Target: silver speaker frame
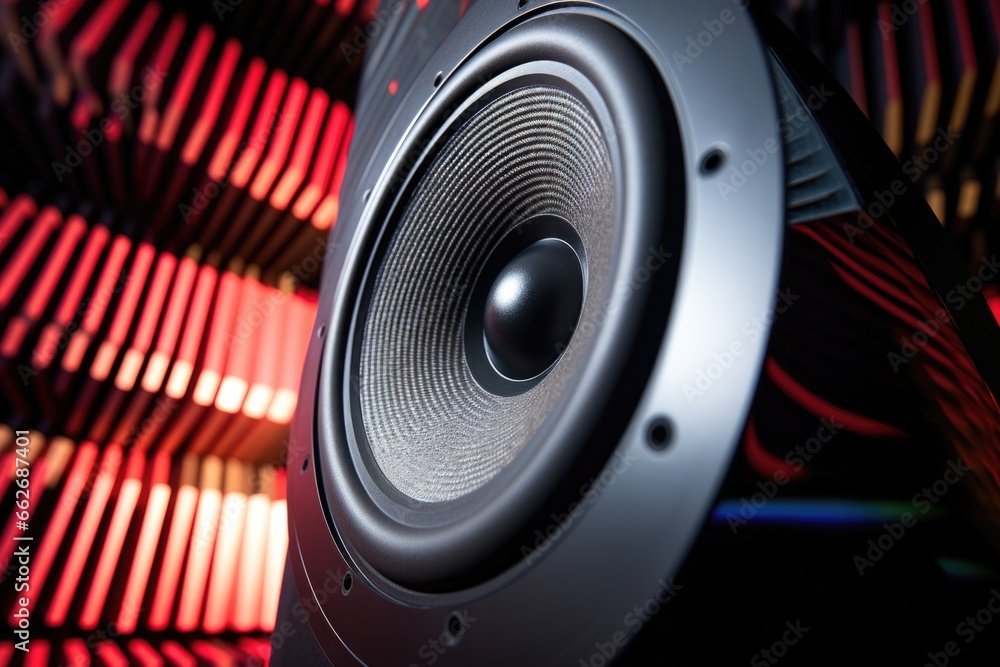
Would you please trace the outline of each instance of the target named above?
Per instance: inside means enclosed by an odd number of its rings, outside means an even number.
[[[681,564],[715,498],[733,456],[763,366],[767,335],[749,341],[741,332],[743,325],[774,307],[785,226],[784,168],[778,112],[766,54],[751,16],[741,0],[564,2],[551,0],[489,2],[478,2],[432,57],[400,102],[393,120],[370,155],[352,154],[338,221],[327,256],[316,329],[308,354],[289,450],[289,564],[304,609],[311,629],[332,664],[428,664],[432,645],[435,665],[586,664],[595,652],[595,644],[632,638],[634,630],[623,620],[632,609],[652,599]],[[384,593],[360,577],[330,529],[317,470],[316,421],[319,374],[327,342],[323,334],[336,306],[352,298],[340,280],[340,271],[359,250],[354,233],[373,216],[373,205],[404,157],[398,149],[436,93],[439,72],[447,79],[468,56],[512,26],[556,9],[590,14],[632,36],[659,70],[674,107],[682,135],[687,211],[676,293],[663,341],[647,386],[607,468],[615,480],[529,565],[501,584],[423,598],[420,604]],[[719,185],[772,138],[778,147],[735,192],[723,197]],[[732,348],[738,342],[743,352],[694,401],[684,390]],[[648,426],[665,417],[672,425],[672,440],[664,451],[648,446]],[[705,157],[718,150],[725,157],[722,168],[706,173],[702,168]],[[627,470],[614,472],[611,460],[631,460]],[[294,642],[295,624],[275,628]],[[457,617],[462,627],[448,629]]]

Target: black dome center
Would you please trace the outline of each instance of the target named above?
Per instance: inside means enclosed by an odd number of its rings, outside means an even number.
[[[582,309],[584,284],[580,262],[575,251],[565,242],[551,238],[537,241],[515,256],[499,273],[488,294],[483,323],[487,354],[496,371],[512,380],[528,380],[542,373],[556,361],[571,338]]]

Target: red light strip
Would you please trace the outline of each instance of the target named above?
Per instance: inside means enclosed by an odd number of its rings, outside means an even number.
[[[63,335],[63,331],[72,324],[98,262],[110,239],[110,233],[107,227],[98,224],[91,230],[83,249],[75,264],[72,275],[63,291],[62,297],[50,322],[44,328],[34,352],[32,363],[39,370],[47,368],[54,358],[59,347],[59,342]]]
[[[278,470],[275,480],[275,498],[270,507],[270,521],[268,525],[267,546],[260,609],[260,628],[266,632],[273,632],[275,627],[288,544],[286,488],[286,471]]]
[[[190,106],[195,87],[202,73],[216,34],[210,25],[202,25],[198,30],[181,70],[181,74],[171,94],[158,127],[153,129],[156,134],[154,148],[149,155],[151,159],[148,172],[144,177],[143,197],[147,200],[153,200],[158,192],[160,177],[166,158],[177,141],[177,133],[182,121]]]
[[[309,85],[303,80],[295,77],[289,86],[288,91],[280,117],[275,123],[274,136],[268,148],[267,155],[257,171],[249,190],[250,196],[259,201],[263,201],[271,190],[280,175],[287,161],[299,120],[302,116],[309,93]]]
[[[231,245],[233,240],[231,230],[236,227],[244,229],[239,220],[234,221],[231,215],[232,208],[243,193],[248,189],[251,179],[274,132],[293,119],[285,119],[279,112],[279,107],[288,83],[288,76],[278,69],[271,73],[255,118],[253,127],[241,153],[237,155],[229,179],[228,187],[219,199],[213,211],[202,237],[207,242],[212,241],[223,229],[230,230],[226,235],[225,245]],[[223,180],[220,175],[215,181]]]
[[[239,639],[238,644],[241,649],[250,655],[251,659],[257,661],[258,664],[263,665],[269,664],[271,649],[271,644],[269,638],[244,637]]]
[[[106,641],[97,644],[94,649],[95,655],[103,662],[106,667],[129,667],[129,660],[116,643],[110,641]]]
[[[354,125],[353,119],[348,115],[344,120],[343,133],[329,182],[326,185],[326,193],[316,205],[309,217],[310,225],[300,231],[297,237],[272,264],[277,267],[291,267],[304,256],[315,256],[316,246],[335,222],[339,211],[339,194],[346,169],[346,162]],[[292,214],[304,211],[306,207],[299,208],[297,201]],[[303,197],[311,197],[312,193],[307,191]],[[335,121],[331,116],[331,122]]]
[[[69,51],[69,66],[86,97],[96,101],[99,99],[91,81],[88,66],[96,54],[98,48],[106,42],[111,31],[128,5],[128,0],[105,0],[101,7],[96,10],[80,33],[72,40]]]
[[[220,112],[232,85],[233,77],[243,48],[237,40],[230,39],[225,43],[205,99],[200,108],[199,114],[188,135],[180,154],[179,159],[166,191],[164,202],[155,213],[154,229],[160,232],[175,213],[182,197],[189,178],[196,164],[200,161],[206,145],[218,122]],[[188,215],[182,212],[182,216],[188,223]]]
[[[0,572],[5,572],[10,562],[15,549],[20,543],[13,538],[22,531],[17,527],[16,515],[12,512],[8,518],[0,535]],[[30,516],[34,516],[37,507],[43,496],[45,489],[45,485],[38,485],[30,488],[27,498],[27,510]],[[42,457],[40,461],[34,465],[31,473],[33,477],[37,475],[36,479],[47,476],[47,462],[46,457]],[[5,470],[14,468],[15,463],[12,456],[7,453],[2,458]],[[9,477],[5,475],[3,492],[2,496],[6,497],[6,488],[9,484]]]
[[[871,437],[887,438],[896,437],[905,437],[905,433],[897,428],[848,411],[823,399],[806,388],[795,380],[772,358],[768,358],[765,364],[767,375],[774,383],[794,401],[817,417],[833,417],[848,430]]]
[[[154,351],[150,354],[140,382],[140,389],[133,393],[131,402],[126,412],[118,421],[109,440],[125,445],[135,444],[144,449],[148,441],[142,437],[144,431],[148,432],[169,417],[169,409],[159,404],[156,414],[150,416],[151,421],[142,422],[143,416],[164,384],[175,347],[182,335],[182,325],[189,298],[193,293],[199,266],[193,257],[187,256],[180,261],[168,299],[165,294],[166,307],[159,330]]]
[[[204,615],[201,626],[204,632],[214,634],[225,630],[230,620],[234,587],[238,571],[243,532],[248,506],[247,496],[249,467],[237,460],[228,458],[225,465],[225,492],[222,502],[214,554],[208,579]]]
[[[143,80],[145,91],[141,101],[142,111],[136,136],[135,168],[141,179],[149,176],[151,169],[151,151],[156,139],[156,130],[160,123],[160,99],[164,86],[162,81],[150,84]],[[155,54],[149,64],[154,75],[166,74],[170,72],[174,58],[186,27],[186,17],[179,13],[173,16]]]
[[[341,148],[347,135],[348,126],[351,122],[351,110],[342,102],[333,102],[323,133],[323,138],[316,153],[316,163],[313,167],[313,176],[292,207],[292,214],[299,220],[308,220],[332,182],[343,152]]]
[[[188,547],[187,564],[181,589],[181,596],[175,626],[178,631],[191,632],[198,629],[202,605],[206,592],[211,561],[222,508],[222,497],[221,488],[223,464],[219,458],[209,456],[203,459],[197,511],[193,523],[190,528],[192,536]]]
[[[142,490],[142,477],[145,464],[145,456],[140,450],[134,450],[128,458],[124,479],[117,494],[117,500],[86,599],[78,619],[78,624],[82,629],[91,630],[97,627],[118,563],[130,524]]]
[[[324,91],[317,89],[312,92],[299,135],[296,139],[295,149],[292,155],[290,164],[281,177],[270,198],[271,207],[281,212],[288,208],[309,172],[309,166],[315,151],[317,161],[324,160],[332,165],[334,155],[323,156],[317,148],[317,143],[330,102],[329,97]]]
[[[34,264],[43,254],[43,249],[51,237],[63,224],[62,214],[54,207],[46,205],[31,225],[24,239],[19,245],[17,250],[0,271],[0,311],[4,311],[10,306],[16,292],[25,284],[26,278]]]
[[[181,478],[177,493],[161,567],[147,624],[150,629],[156,631],[165,630],[169,625],[183,565],[185,552],[188,546],[197,508],[199,504],[199,491],[195,483],[197,475],[198,458],[192,455],[188,455],[183,458]]]
[[[179,289],[180,285],[173,284],[172,279],[177,268],[177,259],[172,253],[162,252],[157,259],[156,267],[149,288],[138,326],[129,349],[125,354],[120,370],[115,379],[116,386],[123,391],[130,391],[138,379],[139,372],[150,349],[158,326],[163,306],[167,303],[169,290]],[[189,273],[192,280],[194,273],[193,268],[189,268]]]
[[[83,639],[73,637],[62,641],[62,649],[66,667],[90,667],[91,663],[91,659],[86,644]]]
[[[89,299],[78,329],[73,333],[61,361],[62,370],[55,388],[56,393],[63,395],[67,393],[73,376],[79,369],[92,341],[96,339],[110,304],[119,290],[117,283],[125,280],[123,269],[132,247],[132,241],[126,236],[118,235],[113,240],[97,283]]]
[[[91,442],[84,442],[80,446],[57,505],[49,521],[32,565],[32,575],[36,584],[27,594],[29,601],[28,609],[32,610],[37,599],[37,595],[44,587],[47,578],[73,515],[86,488],[88,479],[97,457],[97,445]],[[12,616],[7,620],[12,625],[17,622]]]
[[[172,640],[164,641],[160,646],[160,651],[175,667],[198,667],[198,660],[179,643]]]
[[[37,216],[38,210],[34,198],[28,195],[22,194],[16,197],[0,216],[0,252],[4,251],[10,244],[25,222],[33,219]]]
[[[47,490],[54,489],[61,479],[75,450],[75,445],[67,439],[56,436],[46,449],[31,473],[34,478],[44,480],[44,484],[36,484],[31,487],[31,493],[28,497],[30,516],[37,516],[36,511]],[[8,518],[0,541],[0,571],[6,571],[18,542],[14,538],[18,531],[16,517],[13,513]],[[8,454],[3,457],[4,470],[14,470],[13,458]],[[4,492],[9,479],[5,474],[4,483]]]
[[[142,667],[161,667],[165,665],[164,659],[149,643],[142,639],[133,639],[128,642],[127,646],[128,652],[136,663]]]
[[[340,146],[351,115],[344,102],[336,101],[331,108],[325,123],[319,118],[319,123],[323,125],[322,137],[316,149],[311,170],[302,170],[303,175],[308,174],[309,182],[302,188],[298,174],[294,172],[287,183],[283,180],[272,195],[270,203],[273,210],[284,212],[284,219],[272,240],[261,250],[260,261],[263,266],[270,266],[275,256],[279,253],[299,234],[321,199],[333,177]],[[293,163],[301,159],[308,168],[309,155],[319,135],[319,127],[313,128],[311,124],[312,119],[308,111],[298,146],[302,155],[293,156]],[[313,103],[310,107],[310,112],[316,112],[328,98],[320,91],[315,91]]]
[[[257,313],[262,286],[252,273],[243,279],[238,308],[238,315],[233,323],[226,331],[225,337],[228,341],[228,352],[225,365],[225,370],[215,402],[216,409],[225,413],[236,414],[242,406],[249,387],[250,380],[253,376],[257,336],[260,326],[255,326],[256,321],[253,315]]]
[[[266,64],[258,57],[254,57],[250,62],[242,81],[236,102],[228,117],[228,124],[214,151],[206,172],[196,191],[202,193],[211,192],[218,193],[235,160],[240,156],[235,155],[239,148],[259,90],[267,70]],[[199,225],[206,210],[204,206],[190,206],[184,219],[188,225]],[[220,217],[213,217],[201,232],[202,241],[211,240],[222,223]]]
[[[200,349],[218,279],[218,271],[214,266],[207,264],[200,267],[196,287],[191,299],[191,304],[186,323],[184,327],[177,355],[172,367],[165,390],[166,395],[171,399],[180,400],[186,395]]]
[[[61,232],[54,248],[43,265],[41,273],[36,280],[18,316],[8,323],[0,341],[0,373],[9,399],[13,405],[18,406],[23,414],[30,414],[31,410],[24,404],[24,385],[21,379],[21,374],[9,366],[27,350],[21,349],[30,344],[29,335],[40,322],[68,266],[77,246],[87,231],[87,224],[78,216],[72,215]]]
[[[219,143],[208,168],[208,178],[220,182],[225,178],[232,164],[254,105],[260,86],[268,68],[262,59],[254,57],[251,61],[242,82],[239,95],[232,113],[229,117],[229,123],[223,136]]]
[[[304,365],[316,315],[316,295],[312,293],[302,291],[290,299],[289,330],[284,347],[288,352],[288,363],[281,365],[281,374],[276,394],[268,413],[268,420],[278,424],[290,424],[297,402],[297,393],[301,377],[301,369]]]
[[[298,134],[295,138],[295,149],[287,166],[281,172],[281,178],[275,186],[268,201],[270,208],[265,208],[262,213],[251,218],[252,223],[237,252],[241,257],[251,257],[267,238],[266,246],[281,246],[294,228],[281,228],[291,226],[285,225],[275,229],[275,221],[285,213],[309,172],[309,167],[330,98],[320,89],[311,94]],[[260,199],[267,195],[265,188],[271,184],[261,177],[263,166],[251,188],[251,195]],[[298,86],[303,94],[309,91],[304,81],[297,79],[291,85]],[[294,123],[284,123],[288,130],[287,134],[290,143],[294,128]],[[293,113],[302,113],[302,103],[297,101]],[[277,172],[268,179],[273,182]],[[286,108],[293,105],[288,101]],[[278,159],[272,159],[272,163],[276,163]]]
[[[50,75],[50,90],[54,92],[56,101],[61,106],[66,106],[72,87],[72,74],[64,58],[59,40],[63,32],[84,5],[86,0],[68,0],[53,8],[52,12],[45,23],[39,27],[36,43],[38,54]]]
[[[256,630],[259,626],[261,604],[264,581],[264,571],[268,542],[268,533],[271,509],[271,500],[268,494],[259,492],[252,495],[247,502],[245,527],[238,560],[239,569],[230,621],[230,628],[238,632],[250,632]]]
[[[122,452],[120,447],[111,444],[104,452],[87,503],[66,562],[62,568],[60,580],[44,617],[46,623],[51,626],[58,626],[65,623],[69,609],[78,586],[105,510],[115,485],[115,481],[122,461]]]
[[[183,445],[198,453],[202,452],[190,443],[189,437],[208,407],[213,404],[221,381],[227,351],[228,341],[225,334],[234,323],[241,284],[240,278],[231,271],[225,271],[217,282],[218,286],[214,308],[211,314],[211,325],[206,331],[203,327],[196,339],[187,335],[192,332],[190,325],[185,332],[185,342],[189,342],[193,352],[189,365],[176,361],[167,388],[167,395],[180,403],[171,407],[175,414],[169,429],[159,443],[161,451],[175,452]],[[174,372],[179,372],[178,383],[183,379],[186,383],[183,394],[175,384]],[[203,345],[205,349],[201,366],[195,369],[194,364]],[[187,399],[186,392],[193,376],[195,382],[193,392]],[[211,295],[197,294],[196,298],[206,297],[210,304]],[[182,356],[187,352],[182,344]],[[198,435],[205,436],[204,429]],[[199,319],[195,328],[202,323]]]
[[[142,605],[171,496],[172,490],[169,484],[170,464],[169,455],[161,454],[154,458],[150,478],[151,489],[147,501],[138,539],[116,622],[116,630],[123,635],[132,634],[136,629]]]
[[[222,106],[230,89],[234,73],[242,51],[242,46],[238,41],[231,39],[226,42],[221,55],[205,101],[201,107],[199,116],[189,134],[180,155],[181,160],[186,164],[193,165],[199,160],[211,133],[215,129]]]
[[[141,15],[129,31],[128,36],[115,56],[111,65],[108,86],[109,97],[116,98],[127,95],[132,84],[135,64],[138,59],[140,51],[147,43],[161,13],[161,8],[159,2],[150,2],[143,7]]]
[[[251,178],[259,163],[264,151],[276,129],[282,126],[286,121],[278,111],[288,83],[288,76],[280,70],[276,70],[271,73],[262,101],[255,117],[255,122],[250,134],[247,145],[237,159],[231,175],[231,184],[242,190],[249,188]]]
[[[282,362],[288,361],[282,352],[285,348],[283,342],[287,321],[284,317],[288,310],[287,304],[291,295],[275,288],[260,284],[260,307],[265,320],[259,329],[255,346],[255,359],[254,378],[243,406],[244,415],[252,419],[260,419],[264,418],[272,402],[279,380]]]
[[[129,273],[128,278],[109,330],[102,340],[90,370],[90,374],[94,381],[102,382],[110,375],[116,359],[127,342],[127,337],[135,315],[139,308],[140,299],[156,257],[155,247],[148,243],[141,243],[136,252]]]
[[[24,667],[48,667],[49,659],[51,651],[51,645],[46,639],[36,639],[31,643],[30,651],[25,654],[23,663]]]
[[[105,333],[98,346],[97,352],[90,365],[89,376],[73,403],[67,423],[66,429],[71,434],[80,434],[92,412],[91,408],[103,383],[112,373],[119,362],[136,313],[139,309],[139,303],[156,256],[155,248],[150,243],[141,243],[133,259],[125,286],[117,305],[110,327]],[[103,440],[105,434],[102,430],[92,439]],[[116,410],[102,410],[103,415],[107,416]]]
[[[239,657],[228,651],[222,646],[203,640],[193,640],[190,645],[191,651],[202,661],[215,667],[237,667],[238,663]]]

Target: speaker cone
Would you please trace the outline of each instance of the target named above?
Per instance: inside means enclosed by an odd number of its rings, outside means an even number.
[[[647,58],[626,35],[603,22],[584,16],[565,16],[521,25],[481,52],[441,88],[400,151],[411,158],[373,193],[368,226],[344,273],[357,291],[333,317],[321,401],[336,408],[329,413],[330,438],[320,450],[333,474],[326,491],[346,542],[386,585],[437,590],[466,586],[515,563],[528,525],[574,482],[602,465],[628,416],[614,405],[639,388],[620,384],[624,369],[649,364],[654,347],[626,344],[663,329],[677,263],[670,261],[680,235],[683,192],[665,195],[660,182],[681,183],[676,128]],[[561,28],[575,28],[572,41]]]

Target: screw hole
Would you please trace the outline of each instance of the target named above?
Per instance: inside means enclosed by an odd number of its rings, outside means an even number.
[[[347,596],[350,592],[353,585],[353,574],[349,571],[344,574],[342,585],[342,592],[344,596]]]
[[[303,460],[300,473],[303,474],[307,471],[309,465],[309,461],[308,457],[307,457],[303,459]]]
[[[518,5],[518,10],[522,9],[528,4],[528,0],[519,0]]]
[[[317,333],[318,338],[322,339],[325,335],[326,331],[326,329],[325,325],[321,325],[318,330]]]
[[[438,72],[436,76],[435,77],[433,84],[435,88],[439,87],[441,84],[443,80],[443,72]]]
[[[726,154],[721,148],[713,148],[703,157],[701,165],[701,171],[703,175],[711,175],[720,169],[725,160]]]
[[[663,417],[660,417],[653,420],[650,424],[647,433],[648,442],[651,448],[660,451],[664,449],[670,444],[673,434],[673,427],[669,420]]]
[[[363,203],[367,203],[371,195],[371,190],[369,189],[363,193]]]
[[[446,629],[450,640],[450,644],[453,645],[457,643],[466,629],[462,619],[458,612],[452,612],[449,616],[446,623]]]

